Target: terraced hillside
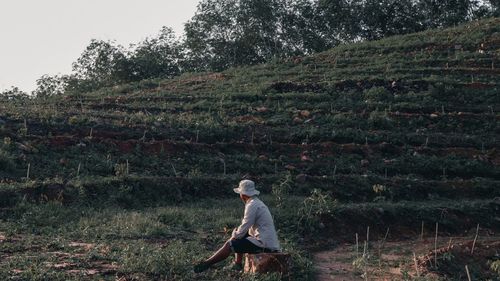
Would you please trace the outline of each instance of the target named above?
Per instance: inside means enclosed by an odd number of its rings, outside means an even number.
[[[315,245],[354,239],[354,233],[364,233],[369,225],[372,237],[383,237],[389,227],[392,238],[406,238],[421,231],[432,232],[437,221],[441,233],[463,234],[480,223],[482,235],[493,235],[500,227],[500,62],[500,19],[492,19],[445,30],[437,30],[338,47],[327,52],[250,67],[232,69],[219,73],[187,74],[171,80],[149,80],[77,95],[73,94],[42,99],[3,98],[0,104],[0,134],[3,139],[0,152],[0,208],[0,239],[9,235],[40,235],[46,239],[51,235],[95,242],[96,237],[60,230],[57,220],[43,223],[26,215],[25,210],[49,212],[47,205],[58,210],[53,216],[64,221],[59,215],[64,210],[109,205],[138,209],[146,215],[168,212],[168,206],[190,206],[190,201],[207,200],[215,205],[233,198],[231,188],[245,175],[255,178],[261,190],[274,195],[268,198],[278,213],[278,223],[287,237],[305,236],[307,242]],[[305,214],[313,221],[305,227],[287,229],[287,218],[294,220],[293,215],[279,210],[281,200],[291,200],[288,211],[299,210],[313,190],[315,213]],[[322,208],[320,198],[329,198],[325,193],[337,200],[334,209]],[[176,232],[196,228],[192,223],[176,225]],[[111,272],[123,272],[123,260],[111,258],[117,265]],[[188,279],[181,269],[166,279]],[[148,277],[167,273],[137,269]],[[290,241],[290,249],[304,248]],[[164,238],[164,232],[146,238]],[[148,211],[154,206],[167,209]],[[138,231],[134,239],[144,239]],[[231,222],[237,223],[239,211]],[[26,270],[19,270],[18,275],[26,274]]]

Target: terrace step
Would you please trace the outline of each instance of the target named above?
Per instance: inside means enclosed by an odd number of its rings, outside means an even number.
[[[0,206],[11,206],[20,200],[27,200],[35,202],[56,201],[67,204],[100,201],[110,201],[120,203],[133,203],[149,204],[188,201],[194,198],[225,198],[234,196],[232,188],[242,177],[238,174],[224,176],[202,175],[195,177],[146,177],[142,176],[93,178],[61,182],[60,179],[37,181],[4,183],[0,184]],[[338,175],[334,177],[317,177],[307,176],[306,182],[298,182],[298,178],[290,183],[291,189],[288,195],[299,196],[309,196],[312,189],[319,189],[328,192],[337,200],[343,204],[349,202],[371,206],[379,204],[400,204],[430,200],[454,200],[458,201],[466,199],[477,200],[500,197],[500,182],[483,179],[476,179],[468,181],[441,181],[413,180],[400,178],[366,177],[359,175]],[[265,195],[271,195],[274,186],[283,182],[282,175],[264,175],[253,179],[257,182],[259,190]]]
[[[353,241],[356,233],[363,235],[369,226],[370,237],[377,239],[376,237],[383,237],[389,228],[391,234],[397,235],[402,238],[406,237],[410,238],[415,237],[422,232],[422,225],[427,236],[435,230],[436,223],[438,223],[440,234],[455,234],[474,233],[478,223],[484,229],[489,229],[493,233],[500,231],[500,196],[492,199],[482,200],[443,200],[385,203],[368,203],[340,204],[331,215],[323,215],[322,220],[325,230],[321,232],[326,236],[338,238],[343,237]]]

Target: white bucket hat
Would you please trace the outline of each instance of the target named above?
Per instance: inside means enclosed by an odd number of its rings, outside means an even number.
[[[255,189],[255,184],[253,181],[249,180],[241,180],[238,187],[233,189],[235,193],[240,194],[246,195],[251,197],[252,196],[259,195],[260,193],[261,192]]]

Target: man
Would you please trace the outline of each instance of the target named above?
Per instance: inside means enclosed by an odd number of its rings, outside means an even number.
[[[194,266],[194,271],[197,273],[207,270],[211,266],[227,258],[231,253],[235,253],[235,260],[231,268],[238,270],[243,270],[242,261],[243,253],[280,252],[280,247],[272,217],[268,207],[256,196],[261,193],[255,187],[255,183],[250,180],[243,180],[239,183],[239,187],[233,189],[235,193],[239,194],[241,199],[245,204],[245,212],[240,226],[233,230],[231,238],[214,254],[208,259]]]

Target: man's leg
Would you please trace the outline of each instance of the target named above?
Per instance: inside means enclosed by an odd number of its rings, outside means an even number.
[[[235,262],[233,263],[238,264],[242,264],[243,256],[243,254],[241,253],[236,253],[235,256]]]
[[[226,259],[231,253],[231,248],[228,240],[218,251],[207,260],[205,261],[210,265],[212,265]]]

